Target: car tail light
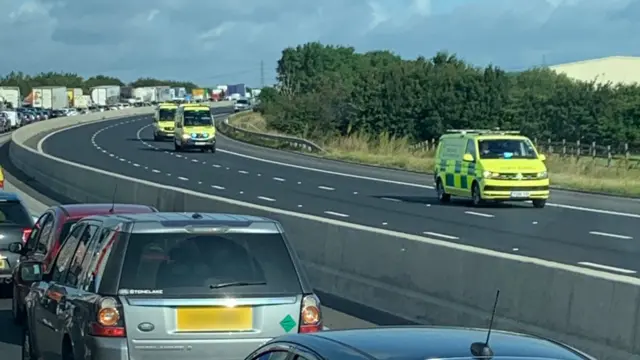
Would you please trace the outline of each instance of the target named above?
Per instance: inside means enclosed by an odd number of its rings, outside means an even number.
[[[22,242],[25,243],[27,242],[27,240],[32,232],[32,228],[25,228],[24,230],[23,228],[22,238]]]
[[[110,297],[104,297],[98,301],[96,311],[96,319],[90,325],[90,335],[101,337],[126,337],[126,332],[124,324],[123,310],[121,304],[117,299]]]
[[[323,328],[322,315],[320,302],[318,297],[314,295],[306,295],[303,299],[301,304],[300,325],[299,333],[311,333],[321,331]]]
[[[4,190],[4,187],[5,183],[4,185],[4,180],[0,180],[0,190]]]

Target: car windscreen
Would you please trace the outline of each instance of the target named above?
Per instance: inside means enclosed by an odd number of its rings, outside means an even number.
[[[478,150],[480,158],[485,159],[534,159],[538,157],[533,146],[529,140],[525,139],[484,139],[478,141]]]
[[[242,104],[247,105],[248,103],[248,101],[246,100],[237,100],[236,103],[238,104]]]
[[[210,110],[206,110],[184,110],[184,126],[213,126],[213,121]]]
[[[121,273],[119,290],[124,293],[128,290],[151,290],[160,291],[165,296],[220,297],[282,296],[300,294],[301,284],[290,254],[282,236],[277,234],[233,233],[210,235],[192,234],[158,233],[156,234],[131,234],[128,243]]]
[[[176,110],[174,109],[160,109],[159,112],[159,121],[173,121],[175,116]]]

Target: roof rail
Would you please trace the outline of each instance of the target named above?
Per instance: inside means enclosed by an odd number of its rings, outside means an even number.
[[[458,133],[462,135],[469,134],[476,134],[483,135],[487,134],[504,135],[518,135],[522,133],[520,131],[506,130],[501,130],[498,128],[494,129],[453,129],[447,130],[447,133]]]

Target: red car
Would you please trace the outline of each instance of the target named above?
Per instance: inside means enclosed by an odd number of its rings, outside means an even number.
[[[95,215],[146,213],[157,212],[158,210],[150,206],[130,204],[71,204],[53,206],[46,210],[36,222],[33,228],[24,232],[23,243],[13,243],[10,251],[20,254],[20,261],[33,260],[44,262],[44,268],[47,272],[51,263],[55,258],[62,243],[75,223],[85,217]],[[17,281],[16,266],[13,273],[13,290],[12,313],[14,321],[19,324],[24,318],[24,299],[30,287]]]

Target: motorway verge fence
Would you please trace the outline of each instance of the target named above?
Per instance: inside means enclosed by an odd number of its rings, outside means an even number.
[[[218,130],[223,134],[233,139],[249,143],[278,149],[317,153],[322,153],[326,151],[323,148],[311,141],[296,137],[264,133],[251,131],[234,126],[229,123],[228,119],[223,120],[218,122]]]
[[[593,354],[601,360],[627,360],[640,357],[640,279],[622,276],[516,255],[481,249],[449,242],[249,203],[134,178],[99,169],[101,159],[97,158],[94,168],[74,163],[38,152],[24,144],[33,136],[73,125],[79,121],[91,122],[97,119],[80,118],[36,123],[15,131],[10,146],[10,159],[16,167],[39,183],[48,185],[52,191],[80,202],[115,202],[148,204],[164,211],[188,211],[237,213],[269,217],[280,221],[301,258],[314,287],[326,293],[419,323],[486,327],[496,290],[500,288],[502,295],[497,311],[497,328],[532,333],[568,343]],[[112,191],[116,185],[118,190],[114,200]]]

